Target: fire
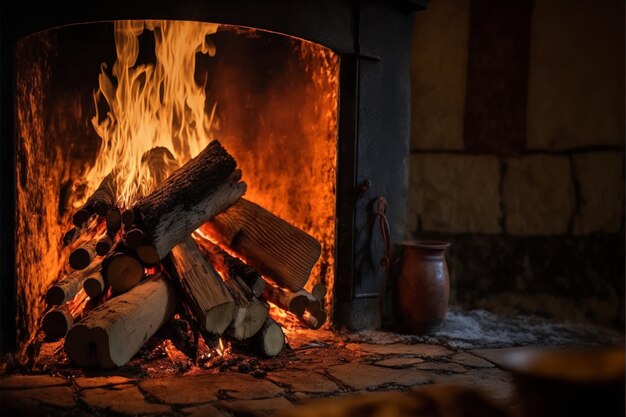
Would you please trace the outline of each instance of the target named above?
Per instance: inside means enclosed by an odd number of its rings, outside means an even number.
[[[20,356],[24,357],[29,339],[33,339],[37,321],[46,307],[42,296],[52,283],[66,275],[68,254],[83,242],[102,235],[102,223],[92,222],[79,240],[67,247],[60,246],[59,239],[72,226],[70,206],[79,208],[107,174],[115,173],[119,208],[128,208],[136,199],[154,186],[154,179],[140,162],[145,152],[159,145],[170,150],[181,165],[199,153],[211,140],[217,137],[237,160],[249,189],[245,197],[315,237],[322,245],[322,255],[311,276],[306,289],[321,281],[329,288],[325,305],[331,310],[334,275],[335,201],[339,76],[339,58],[333,51],[315,43],[274,33],[195,21],[114,21],[116,61],[104,63],[98,58],[93,65],[101,65],[98,77],[94,72],[67,71],[85,58],[81,56],[70,63],[56,59],[60,50],[78,51],[91,46],[90,40],[58,36],[56,32],[71,31],[65,26],[34,34],[20,41],[16,49],[17,131],[19,138],[16,156],[16,228],[17,318]],[[77,88],[68,88],[58,80],[94,86],[93,97]],[[97,147],[90,144],[84,127],[90,121],[100,140]],[[112,23],[108,22],[87,25],[98,34]],[[154,53],[143,49],[145,38],[154,38]],[[78,72],[85,75],[85,81],[68,75]],[[263,67],[256,65],[264,57]]]
[[[96,113],[92,120],[93,127],[102,140],[100,151],[94,164],[86,176],[89,191],[93,191],[102,179],[111,172],[115,173],[120,207],[129,207],[135,199],[153,187],[154,180],[147,169],[142,169],[141,159],[145,152],[156,146],[163,146],[171,151],[181,165],[200,152],[210,141],[211,126],[216,107],[215,102],[207,112],[205,88],[194,81],[196,53],[215,55],[215,47],[207,36],[216,32],[216,24],[184,21],[116,21],[114,29],[117,59],[112,68],[112,77],[107,74],[107,64],[102,64],[99,80],[99,87],[94,94]],[[154,33],[156,62],[151,64],[137,64],[139,52],[139,37],[146,30]],[[104,105],[109,109],[104,115],[99,110]]]

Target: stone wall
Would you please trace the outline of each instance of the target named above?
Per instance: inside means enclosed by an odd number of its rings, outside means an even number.
[[[452,286],[452,303],[501,311],[534,313],[561,319],[585,320],[608,325],[624,323],[624,2],[609,0],[592,5],[583,1],[547,0],[500,2],[489,0],[433,0],[426,11],[417,14],[412,59],[412,140],[406,238],[436,238],[452,242],[448,257]],[[507,52],[507,45],[516,45],[516,53]]]

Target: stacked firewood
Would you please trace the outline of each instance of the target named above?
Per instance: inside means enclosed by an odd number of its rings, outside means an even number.
[[[193,319],[196,327],[208,338],[222,335],[248,344],[262,354],[272,356],[279,354],[284,346],[284,331],[269,315],[269,302],[288,312],[309,328],[318,329],[326,322],[323,300],[327,289],[322,285],[316,285],[310,293],[303,289],[321,253],[321,245],[314,238],[256,204],[242,198],[247,188],[234,158],[215,139],[198,155],[180,167],[167,148],[155,148],[147,152],[142,160],[152,185],[128,210],[119,210],[114,173],[109,174],[73,218],[74,227],[65,234],[62,244],[75,246],[69,257],[70,273],[51,287],[45,297],[52,307],[42,320],[42,329],[51,338],[65,337],[65,351],[77,365],[110,368],[126,364],[149,338],[170,318],[180,302]],[[75,307],[84,297],[82,290],[92,300],[102,298],[101,304],[88,311]]]

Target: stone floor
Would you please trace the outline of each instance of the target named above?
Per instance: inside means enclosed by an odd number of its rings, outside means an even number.
[[[506,339],[503,332],[500,341],[489,337],[484,316],[473,330],[473,336],[455,334],[444,326],[439,333],[426,338],[379,331],[344,333],[300,331],[289,334],[288,346],[277,358],[263,359],[232,351],[199,365],[181,366],[167,366],[166,362],[177,363],[176,356],[168,351],[161,361],[150,362],[148,372],[139,372],[140,368],[132,364],[114,371],[96,371],[84,372],[71,367],[40,369],[23,374],[11,374],[0,377],[0,416],[132,416],[137,415],[202,417],[207,416],[272,415],[277,412],[297,416],[300,405],[322,403],[321,399],[336,398],[337,403],[355,397],[371,396],[384,391],[414,392],[431,387],[461,386],[482,395],[485,401],[504,415],[515,416],[520,402],[516,399],[512,375],[498,365],[501,355],[524,344],[521,335],[514,342],[500,343]],[[574,330],[561,328],[561,345],[592,343],[623,343],[623,335],[586,328],[584,332]],[[517,328],[510,324],[509,334],[529,333],[530,345],[559,344],[548,338],[547,343],[534,339],[537,329]],[[463,323],[450,323],[457,319],[452,312],[446,325],[452,329]],[[547,329],[542,322],[540,327],[554,338],[556,329]],[[479,342],[481,332],[485,335],[482,346]],[[501,321],[501,327],[506,328],[506,320]]]

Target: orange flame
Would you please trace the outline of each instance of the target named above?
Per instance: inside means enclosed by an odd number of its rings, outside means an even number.
[[[109,172],[115,172],[120,207],[128,207],[135,199],[154,186],[154,180],[140,162],[143,154],[153,147],[162,146],[171,150],[179,163],[183,164],[202,150],[209,142],[212,121],[216,105],[208,113],[205,108],[206,99],[204,86],[197,84],[194,79],[196,53],[215,55],[215,48],[207,36],[217,31],[217,24],[183,21],[134,21],[115,21],[114,26],[117,59],[112,69],[112,80],[107,73],[107,64],[102,64],[98,90],[94,94],[96,113],[92,120],[95,130],[103,141],[97,159],[86,177],[89,188],[92,192]],[[139,37],[146,30],[152,31],[155,39],[156,64],[136,64],[139,53]],[[99,110],[101,104],[106,104],[108,111],[104,116]]]

